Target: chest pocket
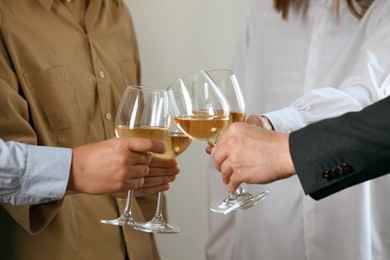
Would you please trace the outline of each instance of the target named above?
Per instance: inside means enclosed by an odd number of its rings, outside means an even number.
[[[71,80],[69,72],[66,67],[62,66],[40,71],[27,72],[23,75],[27,85],[27,92],[29,92],[32,100],[28,100],[30,104],[31,111],[33,116],[33,120],[43,121],[52,129],[58,130],[71,128],[76,123],[78,110],[75,96],[75,92]]]

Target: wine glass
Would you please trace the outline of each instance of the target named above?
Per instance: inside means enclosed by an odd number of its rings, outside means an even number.
[[[217,69],[215,70],[208,70],[207,73],[224,94],[230,106],[230,118],[226,126],[223,131],[226,131],[231,124],[235,122],[243,122],[245,119],[245,103],[236,77],[233,71],[228,69]],[[266,197],[269,192],[265,191],[257,195],[254,195],[245,191],[240,185],[239,188],[234,192],[230,192],[224,197],[219,198],[213,201],[212,202],[209,207],[213,212],[228,214],[247,209],[253,206]]]
[[[121,98],[115,120],[115,133],[118,138],[125,137],[141,137],[163,141],[168,133],[168,129],[170,117],[169,112],[167,91],[162,90],[158,90],[136,86],[128,86]],[[132,218],[131,207],[133,195],[133,191],[129,189],[127,196],[125,207],[123,212],[119,218],[110,220],[101,220],[101,223],[122,226],[136,226],[137,222]]]
[[[221,90],[203,69],[192,74],[183,77],[177,80],[170,85],[167,90],[175,121],[178,126],[186,135],[195,140],[205,141],[214,140],[218,138],[228,122],[230,114],[230,108],[227,99]]]
[[[192,140],[179,129],[175,122],[171,119],[168,135],[164,138],[164,143],[166,147],[166,152],[163,154],[156,154],[155,156],[167,159],[173,158],[178,156],[182,153],[189,147]],[[169,224],[163,219],[162,208],[163,192],[159,192],[158,195],[157,206],[156,211],[154,217],[150,221],[142,223],[138,223],[134,228],[141,231],[152,233],[179,233],[181,228],[175,225]]]
[[[201,70],[181,78],[171,84],[167,89],[171,106],[175,121],[178,126],[186,135],[195,140],[207,141],[218,137],[229,120],[229,105],[224,95],[204,70]]]

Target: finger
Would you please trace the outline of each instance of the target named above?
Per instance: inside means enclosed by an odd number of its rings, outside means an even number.
[[[132,178],[127,180],[126,183],[126,184],[122,191],[124,192],[129,190],[133,190],[139,188],[143,186],[145,178],[144,180],[143,176],[142,178]]]
[[[119,198],[126,198],[128,190],[133,190],[133,195],[136,196],[140,196],[153,193],[162,192],[168,190],[170,187],[169,183],[173,181],[174,181],[175,177],[155,177],[151,178],[143,178],[143,184],[142,186],[138,186],[137,188],[130,188],[113,193],[112,195]],[[136,181],[136,179],[135,179],[134,179],[129,182]],[[138,180],[140,185],[142,181]],[[138,184],[134,183],[132,184],[136,185]]]
[[[207,152],[205,153],[211,154],[211,150],[212,150],[216,143],[216,140],[215,142],[209,141],[208,140],[208,145],[205,150]]]
[[[177,163],[176,159],[165,159],[155,156],[154,155],[151,159],[150,164],[149,162],[150,167],[163,168],[172,168],[177,167]]]
[[[207,154],[211,154],[212,148],[214,147],[208,146],[207,146],[205,150]]]
[[[221,166],[221,171],[220,169],[222,180],[225,184],[229,184],[231,176],[233,172],[233,170],[228,160],[226,160]]]
[[[148,153],[143,153],[139,152],[129,151],[128,156],[127,154],[127,159],[130,165],[134,166],[137,165],[149,165],[151,161],[152,155],[151,155]]]
[[[116,192],[111,194],[112,196],[117,197],[121,199],[126,199],[127,197],[128,191],[122,191],[120,192]]]
[[[221,139],[219,143],[211,150],[211,155],[214,161],[214,163],[216,167],[220,172],[221,169],[221,165],[227,158],[227,152],[225,148],[226,147],[225,140]]]
[[[233,192],[237,190],[240,185],[240,183],[235,182],[231,182],[228,184],[228,188],[230,192]]]
[[[169,183],[165,183],[160,185],[149,187],[144,187],[134,190],[133,195],[137,197],[138,196],[140,196],[148,194],[152,194],[154,193],[167,191],[170,187]]]
[[[143,186],[144,182],[144,178],[142,177],[140,178],[134,178],[128,179],[123,183],[120,186],[120,188],[116,188],[118,189],[112,194],[115,195],[117,197],[123,198],[127,197],[127,194],[129,190],[134,190],[139,188]]]
[[[261,127],[263,126],[263,122],[260,117],[260,116],[253,114],[251,115],[247,118],[245,122],[248,124],[257,126],[261,126]]]
[[[217,143],[215,143],[215,147],[221,146],[220,145],[220,143],[225,143],[230,137],[235,135],[237,132],[241,132],[243,130],[243,126],[247,126],[247,124],[243,122],[233,122],[229,127],[219,138]],[[245,130],[245,127],[244,128]]]
[[[157,177],[172,176],[176,176],[180,171],[178,167],[170,168],[165,168],[149,167],[148,177]]]
[[[229,191],[233,191],[237,190],[240,185],[245,182],[244,179],[242,179],[241,175],[236,172],[230,176],[230,181],[229,179],[228,187]],[[246,183],[248,183],[247,181]]]
[[[263,116],[254,115],[250,115],[246,121],[246,123],[252,125],[257,126],[270,130],[274,130],[274,128],[271,122],[267,117]]]
[[[130,166],[130,168],[128,172],[128,179],[143,177],[147,176],[149,173],[149,166],[144,164],[140,164],[138,165],[134,165]]]
[[[142,187],[139,188],[144,188],[156,186],[169,183],[174,181],[176,178],[176,176],[164,176],[162,177],[148,177],[144,178],[144,182]]]
[[[130,137],[128,138],[121,138],[124,139],[127,143],[128,149],[132,151],[142,152],[163,153],[166,151],[165,145],[160,141],[155,140],[146,138]]]

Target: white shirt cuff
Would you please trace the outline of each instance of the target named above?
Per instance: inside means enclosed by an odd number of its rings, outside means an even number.
[[[263,114],[265,116],[270,120],[275,130],[275,131],[288,133],[294,131],[303,127],[306,125],[305,121],[302,115],[295,108],[291,107],[287,107],[282,109]]]

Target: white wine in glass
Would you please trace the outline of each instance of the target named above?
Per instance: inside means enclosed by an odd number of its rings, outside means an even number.
[[[207,73],[224,94],[230,106],[230,117],[226,127],[225,126],[224,131],[234,122],[244,122],[246,114],[245,111],[245,103],[236,77],[233,71],[228,69],[218,69],[216,70],[208,70]],[[235,192],[230,192],[224,197],[219,198],[210,203],[209,209],[214,212],[228,214],[247,209],[255,205],[266,197],[269,192],[267,190],[256,195],[247,192],[240,186]]]
[[[164,140],[167,134],[167,130],[166,128],[156,127],[151,127],[141,126],[133,128],[129,128],[129,126],[121,125],[119,125],[115,127],[116,136],[119,137],[139,137],[157,140]]]
[[[203,115],[205,114],[194,110],[194,115],[191,116],[177,117],[175,119],[176,124],[189,136],[193,139],[207,141],[214,138],[218,137],[222,131],[222,130],[227,124],[228,120],[229,119],[222,115],[213,116]]]
[[[170,120],[167,91],[162,90],[158,90],[137,86],[128,86],[125,91],[121,99],[115,119],[115,133],[118,138],[129,137],[139,137],[163,141],[168,133],[169,121]],[[128,193],[125,207],[123,212],[119,218],[110,220],[101,220],[101,223],[122,226],[128,226],[135,227],[138,223],[132,218],[131,207],[133,193],[130,189]]]
[[[169,134],[165,137],[164,142],[164,143],[166,147],[166,151],[164,154],[158,155],[159,157],[169,159],[169,158],[173,158],[178,156],[182,153],[189,147],[192,140],[178,129],[177,131],[172,131],[170,130]]]

